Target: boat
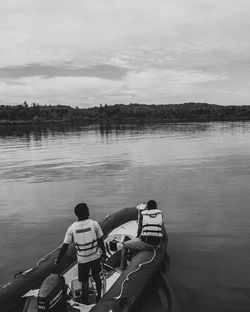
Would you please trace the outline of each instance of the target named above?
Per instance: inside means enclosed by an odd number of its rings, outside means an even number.
[[[36,312],[45,311],[50,304],[49,311],[69,312],[74,311],[86,312],[123,311],[132,311],[155,276],[164,262],[166,267],[168,237],[164,225],[163,230],[164,238],[159,248],[149,251],[141,251],[129,259],[127,267],[123,270],[120,269],[120,256],[122,243],[136,236],[138,224],[138,211],[135,206],[134,208],[124,208],[114,213],[107,216],[99,222],[104,234],[104,238],[107,254],[107,260],[103,263],[102,278],[103,281],[102,298],[96,303],[96,291],[94,281],[90,275],[89,282],[89,304],[83,304],[80,299],[81,291],[81,285],[78,281],[78,276],[76,254],[73,244],[69,246],[66,254],[60,263],[55,274],[55,260],[57,257],[60,246],[43,258],[39,260],[36,266],[16,275],[14,280],[5,285],[0,288],[0,302],[1,312]]]

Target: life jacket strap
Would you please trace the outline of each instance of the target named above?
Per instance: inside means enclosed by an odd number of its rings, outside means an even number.
[[[96,239],[92,241],[84,244],[80,244],[76,242],[74,244],[77,250],[80,251],[84,251],[92,249],[96,247],[97,247],[97,239]],[[87,246],[90,245],[92,246],[85,248],[80,248],[82,247]]]
[[[93,245],[96,241],[97,242],[98,239],[95,239],[87,243],[82,244],[80,243],[75,242],[75,245],[81,246],[81,247],[89,245]]]
[[[153,224],[147,223],[141,226],[143,227],[141,228],[150,226],[154,227],[158,227],[160,228],[163,227],[159,224]]]
[[[79,250],[79,252],[91,250],[99,247],[97,245],[95,246],[92,247],[92,246],[88,248],[84,248],[84,249],[77,247],[79,248],[76,248],[78,252]]]
[[[162,231],[160,230],[143,230],[143,233],[147,232],[148,233],[162,233]]]
[[[85,249],[84,250],[82,249],[78,251],[79,250],[76,250],[77,254],[77,256],[84,258],[86,258],[96,253],[98,249],[98,247],[97,245],[95,249],[91,248]],[[93,251],[89,253],[84,255],[85,254],[83,254],[80,252],[87,251],[89,250],[91,250]]]

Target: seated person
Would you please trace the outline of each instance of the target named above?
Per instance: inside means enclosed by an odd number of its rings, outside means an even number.
[[[121,267],[122,271],[126,266],[127,249],[134,251],[152,250],[159,247],[163,237],[162,230],[162,225],[163,221],[162,212],[157,208],[157,204],[155,200],[151,200],[147,202],[146,207],[139,215],[138,226],[137,238],[124,242],[122,250],[121,263]]]

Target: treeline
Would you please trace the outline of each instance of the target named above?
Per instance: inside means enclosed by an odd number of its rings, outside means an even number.
[[[221,120],[250,119],[250,106],[226,106],[203,103],[166,104],[151,105],[132,103],[128,105],[121,104],[109,105],[105,104],[98,107],[82,108],[60,105],[41,105],[34,103],[29,106],[25,101],[23,104],[14,106],[8,105],[0,105],[0,123],[31,123],[54,122],[74,121],[85,122],[120,122],[141,121],[145,122],[150,121],[158,122],[168,121],[172,121]]]

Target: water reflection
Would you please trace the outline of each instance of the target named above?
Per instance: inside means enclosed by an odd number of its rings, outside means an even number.
[[[108,123],[92,124],[92,125],[73,122],[50,124],[31,124],[9,125],[0,125],[0,138],[15,138],[13,139],[21,138],[25,141],[33,140],[37,141],[56,135],[56,136],[63,135],[70,136],[73,134],[83,134],[86,132],[90,132],[94,131],[94,133],[103,137],[114,136],[123,136],[125,133],[131,135],[142,134],[165,133],[172,134],[180,133],[189,135],[213,132],[224,132],[228,133],[230,131],[244,133],[249,132],[250,126],[248,121],[244,121],[232,122],[227,121],[223,122],[192,122],[151,124],[147,123],[120,124]]]
[[[156,199],[164,214],[170,240],[171,271],[170,278],[179,300],[184,306],[186,311],[246,311],[249,306],[249,268],[250,256],[248,239],[250,232],[248,221],[250,216],[249,206],[250,200],[249,186],[250,182],[250,122],[210,122],[206,123],[180,123],[174,124],[92,125],[72,124],[10,126],[0,129],[0,187],[1,191],[0,204],[0,248],[5,251],[0,256],[0,274],[2,283],[7,282],[13,273],[36,263],[37,259],[55,247],[61,240],[66,228],[75,219],[72,212],[75,204],[83,200],[89,203],[92,216],[99,220],[107,214],[120,208],[134,205],[146,199]],[[16,257],[17,252],[20,256],[16,264]]]

